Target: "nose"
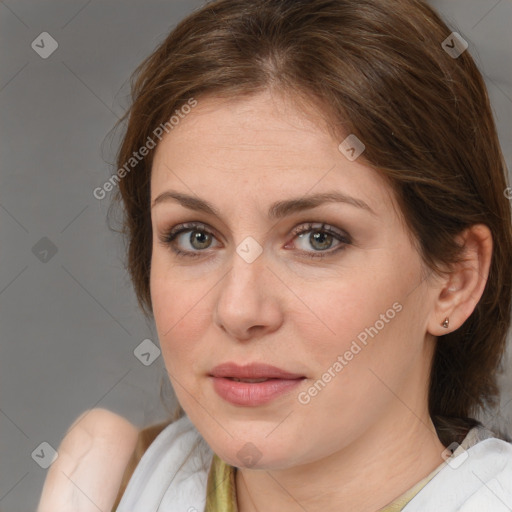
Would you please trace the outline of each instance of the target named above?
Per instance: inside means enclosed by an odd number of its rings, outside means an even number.
[[[234,251],[232,258],[232,265],[220,282],[217,289],[218,296],[216,302],[213,321],[221,329],[233,338],[242,341],[266,335],[278,329],[283,321],[283,303],[279,294],[283,285],[270,268],[264,251],[253,261],[245,256],[242,251],[238,252]]]

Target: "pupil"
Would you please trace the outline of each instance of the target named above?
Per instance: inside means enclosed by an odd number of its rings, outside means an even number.
[[[322,243],[320,248],[324,248],[329,247],[332,236],[327,233],[317,232],[313,234],[312,234],[314,243],[315,242],[322,241],[322,238],[324,238],[324,243],[323,245]],[[325,243],[325,239],[327,239],[327,243]]]
[[[202,242],[201,238],[204,237],[206,238],[206,243],[208,240],[208,235],[203,232],[197,231],[191,233],[191,243],[194,247],[194,241],[197,241],[200,245],[205,243],[204,239]],[[205,247],[201,247],[199,248],[203,248]]]

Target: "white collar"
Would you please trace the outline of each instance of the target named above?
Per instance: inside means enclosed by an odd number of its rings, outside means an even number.
[[[116,512],[195,512],[204,510],[208,475],[211,464],[213,452],[188,418],[184,416],[166,427],[157,437],[143,455],[130,480]],[[474,427],[468,434],[461,445],[433,478],[404,508],[402,512],[510,512],[512,508],[512,444],[493,437],[493,433],[482,427]]]

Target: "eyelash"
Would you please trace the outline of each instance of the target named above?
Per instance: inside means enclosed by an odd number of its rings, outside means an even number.
[[[333,250],[312,252],[308,251],[302,251],[303,256],[311,258],[323,258],[331,256],[352,243],[349,236],[343,233],[328,227],[323,223],[319,226],[315,227],[313,223],[305,223],[293,229],[294,240],[299,235],[312,231],[317,232],[322,232],[331,235],[341,242],[340,246]],[[175,247],[174,241],[178,235],[188,231],[195,231],[210,235],[215,236],[211,231],[207,229],[203,223],[192,222],[178,225],[163,233],[160,240],[163,245],[170,248],[177,256],[191,258],[201,257],[203,251],[183,251]]]

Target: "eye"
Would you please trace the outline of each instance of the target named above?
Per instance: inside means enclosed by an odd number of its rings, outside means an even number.
[[[331,227],[324,224],[315,224],[307,223],[307,224],[299,226],[292,231],[292,234],[307,246],[313,247],[314,251],[303,250],[305,256],[315,258],[328,256],[338,252],[339,250],[343,250],[347,245],[351,244],[351,240],[348,234]],[[331,248],[335,240],[339,243],[335,245],[336,249],[332,250],[326,250]]]
[[[324,257],[336,253],[352,243],[349,235],[332,227],[321,224],[314,225],[311,223],[306,223],[295,228],[292,232],[294,239],[298,238],[303,244],[313,248],[313,252],[306,249],[300,249],[304,256],[313,258]],[[211,247],[212,240],[216,236],[204,224],[193,222],[176,226],[164,233],[160,240],[163,245],[170,247],[175,254],[181,257],[197,257],[202,256],[202,252]],[[191,249],[187,249],[183,250],[177,247],[188,243]],[[329,250],[335,241],[339,242],[334,250]],[[284,247],[289,249],[289,243]],[[306,236],[309,232],[310,236]]]
[[[164,234],[160,239],[163,245],[169,246],[178,256],[195,257],[201,256],[200,252],[210,247],[212,238],[214,234],[206,228],[205,224],[197,223],[187,223],[176,226]],[[189,243],[193,250],[183,250],[176,248],[176,241],[180,242],[180,238],[182,243],[185,241]],[[188,233],[188,236],[182,236]]]

